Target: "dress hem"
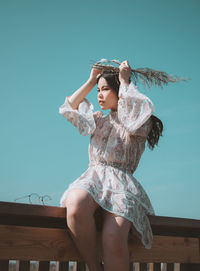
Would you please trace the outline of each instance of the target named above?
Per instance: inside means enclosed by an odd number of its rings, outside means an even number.
[[[66,196],[67,192],[75,188],[83,189],[84,190],[88,192],[92,197],[95,202],[101,207],[105,210],[109,212],[120,216],[126,219],[131,222],[136,230],[140,235],[141,241],[145,248],[147,249],[151,249],[152,245],[152,244],[149,245],[145,243],[143,238],[142,233],[134,223],[131,219],[124,215],[124,216],[118,212],[116,210],[115,212],[110,210],[102,205],[103,204],[99,202],[89,190],[84,187],[76,186],[78,187],[74,186],[72,188],[68,188],[63,195],[60,201],[60,205],[61,207],[65,207],[64,202],[65,194]]]

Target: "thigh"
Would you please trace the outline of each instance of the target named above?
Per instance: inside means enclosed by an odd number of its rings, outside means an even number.
[[[83,189],[76,188],[72,188],[74,189],[69,190],[65,201],[65,205],[67,209],[73,209],[76,211],[83,211],[84,213],[88,211],[90,212],[94,212],[99,206],[89,193],[89,192]]]

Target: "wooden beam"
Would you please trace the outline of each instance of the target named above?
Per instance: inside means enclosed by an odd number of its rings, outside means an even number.
[[[52,206],[37,205],[31,204],[27,204],[7,202],[1,202],[0,200],[0,224],[8,225],[31,226],[35,227],[58,228],[65,228],[67,227],[66,222],[66,209],[64,208]]]
[[[81,258],[70,236],[66,230],[60,229],[38,228],[32,227],[8,226],[4,225],[0,225],[0,259],[12,259],[44,261],[72,261],[81,260]]]
[[[150,250],[144,248],[139,239],[135,238],[129,240],[129,245],[130,257],[131,261],[135,262],[139,262],[160,263],[162,262],[167,263],[176,263],[174,262],[183,263],[200,263],[200,256],[199,239],[197,238],[170,237],[164,236],[154,236],[152,247]]]
[[[48,206],[28,204],[17,203],[7,202],[0,202],[0,216],[1,220],[0,224],[5,225],[10,225],[27,226],[34,227],[55,228],[59,228],[66,229],[66,209],[62,207]],[[158,216],[149,216],[150,223],[153,231],[153,235],[170,236],[195,237],[200,238],[200,220],[192,219],[179,218]],[[98,221],[98,224],[102,222],[100,212],[97,211],[96,216],[96,221]]]
[[[193,219],[179,218],[173,217],[153,216],[149,216],[150,223],[152,227],[153,233],[153,234],[157,235],[166,236],[173,236],[192,237],[196,237],[200,238],[200,220]]]
[[[82,261],[82,260],[67,230],[59,229],[40,228],[30,227],[10,226],[0,225],[0,259],[12,259],[14,260],[19,259],[25,261],[33,260],[42,261]],[[199,239],[195,238],[169,237],[163,236],[154,236],[153,245],[150,250],[144,248],[139,239],[135,238],[130,239],[129,241],[130,261],[144,263],[150,262],[157,263],[163,262],[170,263],[178,262],[183,263],[200,263]],[[101,232],[98,235],[98,246],[99,260],[102,261],[101,237]]]

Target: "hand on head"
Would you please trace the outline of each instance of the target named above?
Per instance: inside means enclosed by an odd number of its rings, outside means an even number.
[[[97,83],[97,79],[98,75],[102,73],[102,70],[97,69],[93,68],[92,69],[90,74],[90,78],[89,79],[96,84]]]
[[[131,71],[132,73],[131,68],[127,60],[124,60],[119,66],[119,80],[121,84],[124,84],[129,85],[130,81]],[[103,69],[99,69],[95,67],[96,68],[92,68],[90,75],[89,80],[95,84],[96,84],[98,76],[103,73]]]
[[[124,84],[129,85],[130,81],[131,72],[131,68],[127,60],[125,61],[124,61],[120,64],[119,69],[119,80],[121,84]]]

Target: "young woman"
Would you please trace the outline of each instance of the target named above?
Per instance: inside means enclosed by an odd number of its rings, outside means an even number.
[[[88,169],[75,181],[70,185],[61,198],[61,206],[67,207],[67,224],[77,247],[88,266],[90,271],[101,271],[101,266],[98,261],[98,257],[96,247],[96,227],[94,217],[95,212],[99,207],[103,213],[103,220],[102,239],[104,271],[129,271],[128,235],[131,229],[136,230],[142,242],[146,248],[150,248],[152,243],[152,233],[147,214],[154,214],[154,210],[146,193],[139,182],[132,175],[138,165],[141,156],[145,148],[145,142],[148,141],[149,146],[152,150],[155,144],[157,144],[163,128],[162,123],[159,119],[152,115],[154,111],[154,107],[150,99],[139,92],[136,86],[130,81],[131,69],[127,61],[123,61],[119,67],[119,74],[93,69],[87,82],[76,91],[71,96],[66,98],[65,102],[60,108],[60,113],[76,127],[82,135],[90,135],[89,156],[90,163]],[[102,110],[110,109],[110,113],[106,116],[101,111],[93,112],[93,106],[85,97],[92,89],[98,83],[98,100]]]

